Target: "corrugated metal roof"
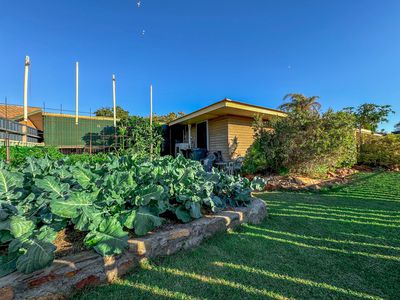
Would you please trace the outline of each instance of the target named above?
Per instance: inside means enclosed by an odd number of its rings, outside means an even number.
[[[0,105],[0,117],[4,118],[8,117],[6,118],[13,120],[18,120],[23,118],[23,106],[17,105]],[[42,111],[41,108],[37,107],[28,107],[28,115],[39,113]]]

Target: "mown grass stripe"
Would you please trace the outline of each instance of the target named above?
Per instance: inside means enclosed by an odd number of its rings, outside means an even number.
[[[280,274],[246,266],[244,265],[222,262],[214,262],[211,264],[221,267],[227,267],[235,269],[240,271],[244,271],[250,273],[258,274],[276,279],[284,280],[292,282],[299,284],[306,285],[313,287],[321,288],[346,295],[347,296],[352,296],[365,299],[378,300],[384,299],[383,298],[365,293],[351,290],[352,289],[347,289],[334,286],[326,283],[313,281],[306,279],[294,277],[284,274]]]

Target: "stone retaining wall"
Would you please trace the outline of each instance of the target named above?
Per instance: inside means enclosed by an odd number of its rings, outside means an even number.
[[[57,259],[50,267],[27,275],[16,272],[0,279],[0,300],[23,299],[63,299],[77,291],[88,286],[107,282],[111,282],[137,267],[141,259],[170,255],[182,249],[189,249],[197,246],[205,239],[219,232],[223,232],[236,227],[243,223],[259,224],[266,215],[266,205],[262,200],[255,198],[250,206],[207,216],[187,224],[177,225],[174,229],[156,232],[143,237],[129,240],[129,247],[124,254],[113,257],[102,257],[93,251],[86,251],[76,255],[67,256],[61,259]]]

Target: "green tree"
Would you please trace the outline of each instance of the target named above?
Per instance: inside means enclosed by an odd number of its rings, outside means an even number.
[[[360,134],[362,129],[370,130],[375,133],[380,123],[384,122],[388,122],[388,118],[389,114],[394,113],[390,105],[379,105],[372,103],[365,103],[355,108],[353,107],[348,107],[343,110],[353,114],[355,117],[356,126],[359,130]]]
[[[137,154],[150,154],[151,145],[153,146],[154,152],[153,152],[157,157],[160,153],[161,149],[161,145],[163,141],[162,130],[162,126],[157,122],[153,122],[152,129],[150,126],[149,117],[131,116],[126,119],[118,121],[118,132],[120,140],[119,144],[121,149],[129,150]]]
[[[308,97],[302,94],[295,93],[291,93],[284,96],[283,100],[285,101],[289,100],[290,101],[279,106],[279,110],[280,109],[287,112],[297,112],[297,113],[306,111],[317,112],[321,109],[321,104],[317,101],[319,98],[318,96],[314,96]]]
[[[162,115],[158,116],[155,114],[154,113],[153,120],[156,122],[158,122],[162,124],[168,124],[168,123],[173,121],[176,119],[181,117],[185,115],[185,113],[183,112],[174,113],[176,112],[171,112],[166,115]]]
[[[113,117],[113,109],[108,107],[104,107],[95,111],[95,115],[98,116],[109,117]],[[116,117],[121,120],[124,120],[128,118],[129,116],[129,112],[121,107],[120,106],[116,106]]]
[[[296,111],[289,112],[285,118],[273,118],[267,121],[257,118],[254,124],[254,142],[247,153],[244,164],[244,172],[251,173],[267,173],[272,172],[277,173],[299,173],[313,176],[326,175],[327,171],[340,167],[351,166],[356,162],[356,139],[354,133],[354,118],[351,114],[341,111],[337,113],[330,109],[323,114],[315,113],[308,111],[300,113]]]

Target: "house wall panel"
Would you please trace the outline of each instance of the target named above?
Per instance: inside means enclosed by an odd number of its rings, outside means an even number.
[[[224,160],[229,160],[228,137],[228,118],[224,117],[208,120],[209,146],[209,151],[212,152],[221,151]]]
[[[228,138],[229,158],[233,159],[239,156],[245,156],[249,147],[253,144],[254,140],[254,132],[252,126],[254,119],[252,118],[247,118],[232,116],[228,117]]]

